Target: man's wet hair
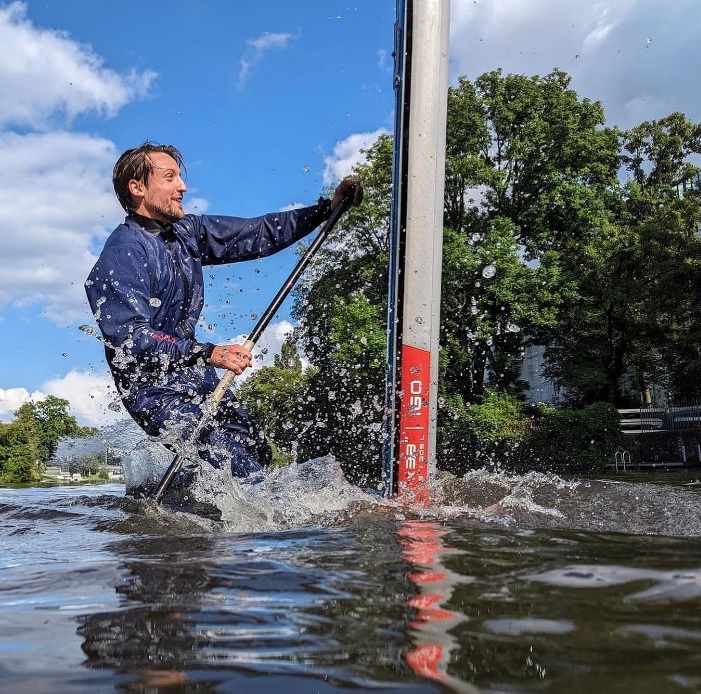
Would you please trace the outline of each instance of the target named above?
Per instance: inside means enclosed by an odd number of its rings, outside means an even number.
[[[176,162],[181,170],[185,170],[183,158],[179,150],[171,145],[163,145],[147,141],[138,147],[127,150],[120,156],[113,169],[113,184],[116,195],[125,212],[131,210],[133,205],[128,188],[129,181],[133,179],[147,185],[154,168],[150,157],[152,153],[162,152],[171,156]]]

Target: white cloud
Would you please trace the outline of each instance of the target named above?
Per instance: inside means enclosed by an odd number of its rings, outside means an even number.
[[[0,306],[41,304],[47,317],[60,325],[66,325],[86,315],[83,282],[96,258],[92,250],[94,241],[103,237],[124,216],[112,191],[110,172],[117,155],[112,142],[80,134],[64,132],[20,134],[0,132],[0,207],[3,211],[4,228],[0,238],[0,254],[3,259],[3,271],[0,275]]]
[[[51,395],[65,399],[70,402],[70,413],[82,426],[102,427],[129,416],[121,405],[111,376],[108,372],[96,373],[85,371],[72,370],[63,377],[49,380],[43,384],[42,389],[47,395]]]
[[[247,40],[247,48],[239,63],[238,86],[241,89],[247,81],[252,68],[261,61],[265,53],[272,49],[281,49],[286,48],[290,41],[298,37],[288,33],[276,33],[264,32],[260,37]]]
[[[46,394],[40,391],[35,391],[31,393],[26,388],[16,388],[0,389],[0,421],[9,421],[13,419],[16,411],[25,403],[31,400],[36,401],[45,399]]]
[[[0,127],[19,125],[39,129],[46,129],[58,115],[69,118],[90,111],[111,117],[126,103],[146,92],[157,75],[150,71],[141,73],[134,71],[124,76],[104,67],[101,58],[88,46],[77,43],[62,32],[34,27],[26,17],[27,5],[22,2],[13,2],[0,8],[0,92],[6,96],[0,102]]]
[[[39,306],[46,317],[62,326],[87,315],[82,283],[94,261],[96,245],[124,216],[111,189],[111,170],[117,155],[114,145],[107,140],[65,130],[65,126],[73,116],[91,112],[110,117],[131,99],[144,94],[155,77],[155,72],[120,74],[103,66],[102,59],[89,47],[76,42],[63,32],[35,27],[26,17],[27,5],[19,1],[0,7],[0,91],[6,98],[0,100],[0,204],[5,222],[0,239],[0,256],[4,259],[0,282],[0,308]],[[21,132],[10,131],[12,126],[21,126]]]
[[[286,320],[271,324],[261,337],[259,342],[254,351],[254,364],[251,373],[263,366],[268,366],[273,364],[275,354],[279,353],[283,344],[292,333],[294,327],[292,323]],[[309,365],[306,359],[302,359],[303,367],[307,367]]]
[[[380,49],[377,53],[378,57],[378,67],[384,72],[393,73],[394,70],[393,59],[390,53],[384,49]]]
[[[186,213],[200,215],[206,213],[209,207],[209,202],[207,199],[200,197],[186,197],[184,200],[184,208]]]
[[[577,0],[493,0],[476,3],[472,0],[451,0],[451,82],[463,75],[473,79],[485,72],[500,68],[506,73],[545,75],[557,66],[572,76],[572,86],[580,96],[602,101],[609,124],[630,127],[645,119],[659,118],[677,110],[684,112],[692,120],[701,121],[701,93],[688,87],[701,69],[701,54],[698,50],[698,27],[701,23],[701,5],[695,0],[678,0],[673,3],[662,3],[657,0],[596,0],[592,2]]]
[[[361,151],[369,148],[378,138],[382,134],[388,132],[385,128],[381,128],[373,132],[357,133],[351,135],[335,144],[332,155],[324,157],[325,168],[323,174],[323,185],[334,185],[345,177],[351,174],[353,167],[357,164],[365,161],[365,154]]]
[[[46,381],[38,390],[31,392],[24,388],[0,389],[0,421],[8,422],[14,419],[15,412],[24,404],[30,401],[35,402],[44,401],[49,394],[67,400],[70,404],[69,414],[75,418],[81,426],[90,426],[101,427],[128,416],[122,406],[116,407],[118,399],[111,375],[107,372],[98,374],[74,370],[64,376]]]

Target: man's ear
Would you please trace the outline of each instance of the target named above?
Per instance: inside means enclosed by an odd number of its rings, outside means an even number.
[[[135,179],[131,179],[128,183],[128,191],[132,198],[136,201],[140,200],[144,197],[145,189],[143,182]]]

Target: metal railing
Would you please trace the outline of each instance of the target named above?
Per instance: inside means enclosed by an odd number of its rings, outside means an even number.
[[[679,431],[693,429],[701,429],[701,404],[686,406],[670,406],[662,408],[630,408],[618,410],[621,417],[621,428],[624,433],[633,434],[640,434],[665,431]]]
[[[615,470],[618,471],[620,470],[625,471],[628,464],[630,464],[630,453],[627,451],[616,451],[615,456]]]

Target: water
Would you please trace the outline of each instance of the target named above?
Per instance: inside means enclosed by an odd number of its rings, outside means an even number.
[[[459,480],[444,475],[436,484],[435,500],[429,509],[410,509],[348,486],[334,462],[326,460],[283,471],[264,484],[238,490],[239,512],[207,519],[125,498],[123,485],[108,485],[0,490],[0,692],[304,692],[367,691],[390,692],[650,692],[701,692],[701,557],[700,486],[693,477],[569,480],[534,474],[517,477],[478,472]]]

